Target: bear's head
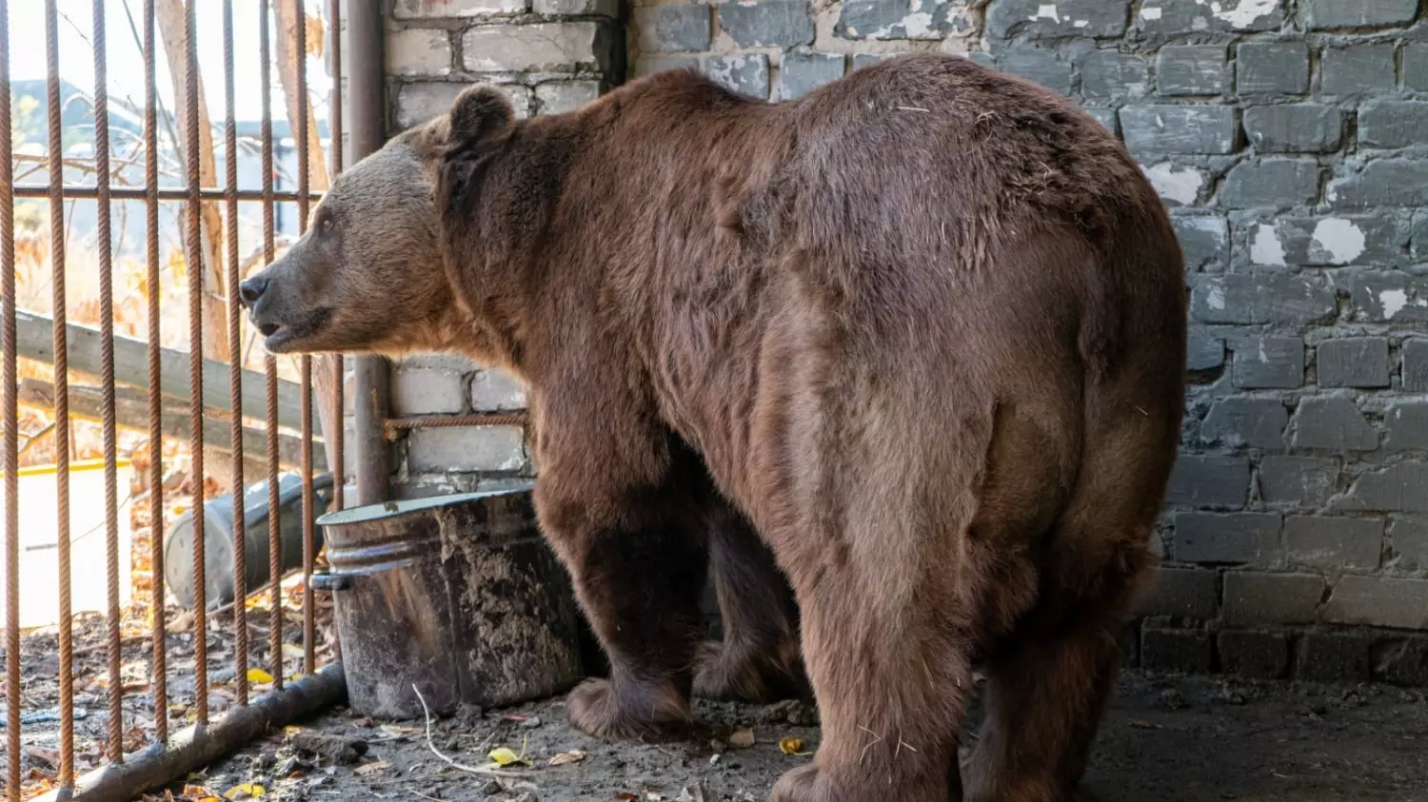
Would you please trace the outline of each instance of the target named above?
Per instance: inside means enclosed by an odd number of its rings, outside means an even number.
[[[514,108],[498,89],[476,85],[461,92],[448,113],[404,132],[342,174],[313,211],[309,230],[279,258],[241,284],[240,299],[271,353],[367,352],[396,355],[418,351],[460,350],[468,314],[453,290],[445,263],[436,193],[441,162],[450,151],[503,139],[514,126]]]

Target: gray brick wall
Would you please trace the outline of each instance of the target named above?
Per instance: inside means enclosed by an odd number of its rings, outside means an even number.
[[[632,76],[691,66],[747,95],[772,101],[793,99],[892,53],[931,51],[958,54],[1033,80],[1075,100],[1124,141],[1168,206],[1186,257],[1191,321],[1184,439],[1156,546],[1165,559],[1126,638],[1128,659],[1158,668],[1230,671],[1248,676],[1428,683],[1428,293],[1419,288],[1428,262],[1428,108],[1428,23],[1417,0],[761,0],[750,2],[552,0],[388,0],[393,10],[388,56],[394,129],[441,111],[464,82],[480,79],[503,84],[524,114],[565,112]],[[442,437],[410,436],[397,445],[403,493],[449,492],[533,471],[517,431],[448,431]],[[515,410],[524,397],[509,379],[458,361],[416,358],[394,368],[394,400],[406,415]]]

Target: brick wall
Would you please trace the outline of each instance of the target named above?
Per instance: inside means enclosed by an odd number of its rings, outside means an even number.
[[[952,52],[1021,75],[1073,98],[1126,141],[1171,210],[1186,256],[1192,320],[1184,443],[1157,546],[1166,559],[1124,644],[1128,659],[1151,667],[1227,671],[1251,675],[1428,682],[1428,558],[1428,295],[1417,278],[1428,268],[1428,143],[1428,25],[1416,0],[876,0],[765,0],[731,3],[528,0],[395,0],[388,43],[394,130],[440,111],[466,80],[493,80],[506,86],[524,113],[552,113],[574,107],[627,76],[691,65],[745,94],[771,100],[793,99],[887,54],[914,51]],[[398,485],[403,493],[443,492],[530,470],[518,432],[497,429],[413,434],[402,443]],[[393,399],[401,414],[439,414],[519,406],[520,389],[458,361],[423,358],[394,369]]]

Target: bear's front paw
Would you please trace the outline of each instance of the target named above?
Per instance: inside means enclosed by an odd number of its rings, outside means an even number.
[[[724,701],[739,701],[756,704],[761,704],[809,695],[806,681],[796,649],[792,658],[780,653],[752,654],[747,650],[734,649],[727,644],[706,641],[701,647],[696,661],[693,694],[702,698]]]
[[[820,772],[815,764],[810,764],[785,772],[775,784],[772,794],[772,802],[818,802],[822,798],[817,795],[817,782]]]
[[[671,686],[624,684],[618,694],[610,681],[603,679],[589,679],[569,693],[567,701],[568,721],[576,728],[594,737],[610,739],[641,740],[661,737],[681,730],[693,723],[687,700]]]

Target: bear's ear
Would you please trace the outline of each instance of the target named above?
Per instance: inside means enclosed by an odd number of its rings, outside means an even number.
[[[514,121],[514,109],[508,98],[500,91],[490,86],[478,85],[463,90],[454,101],[450,112],[451,144],[469,143],[483,140],[503,132]]]

